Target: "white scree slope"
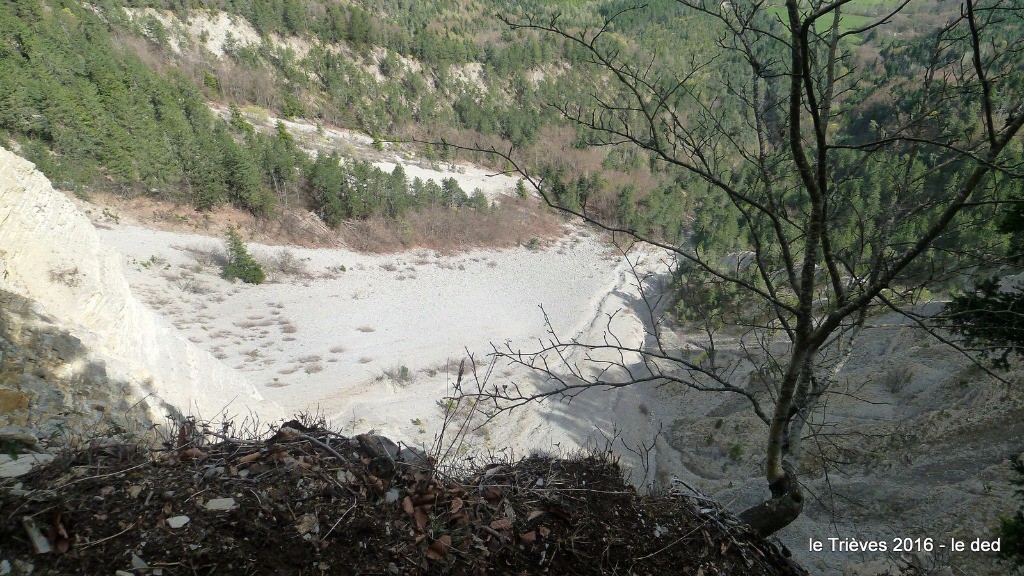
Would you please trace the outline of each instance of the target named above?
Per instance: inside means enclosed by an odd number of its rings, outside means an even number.
[[[186,414],[196,414],[211,418],[225,411],[232,416],[253,414],[268,422],[281,416],[280,408],[264,399],[245,378],[184,339],[176,330],[133,297],[123,273],[121,257],[101,243],[90,221],[29,162],[0,147],[0,287],[35,301],[40,312],[58,320],[90,350],[91,360],[104,363],[110,378],[127,382],[155,421],[162,419],[161,403],[165,403]]]

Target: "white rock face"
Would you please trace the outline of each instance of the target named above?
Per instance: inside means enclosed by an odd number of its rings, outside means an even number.
[[[224,412],[231,416],[246,416],[251,412],[265,421],[273,421],[282,414],[277,406],[264,400],[247,380],[186,340],[172,327],[133,297],[122,271],[121,256],[102,245],[90,221],[28,161],[0,147],[0,287],[33,300],[41,314],[49,316],[82,341],[91,354],[85,361],[105,363],[109,378],[128,383],[131,392],[157,423],[163,420],[168,405],[183,413],[214,419]]]

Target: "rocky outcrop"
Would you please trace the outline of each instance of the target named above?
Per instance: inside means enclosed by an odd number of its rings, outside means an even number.
[[[0,369],[0,423],[7,421],[38,425],[53,418],[72,416],[76,424],[99,418],[106,412],[133,408],[140,420],[161,421],[169,410],[206,417],[255,415],[269,421],[280,416],[278,408],[266,402],[248,381],[184,339],[176,330],[134,298],[122,273],[121,257],[101,244],[90,221],[29,162],[0,147]]]
[[[0,420],[9,425],[26,426],[45,436],[53,436],[66,427],[76,431],[94,430],[107,424],[103,432],[112,427],[131,429],[148,426],[152,422],[145,412],[133,410],[127,403],[131,395],[130,386],[109,378],[104,365],[96,359],[88,360],[88,351],[79,339],[35,311],[32,300],[6,291],[0,291]]]

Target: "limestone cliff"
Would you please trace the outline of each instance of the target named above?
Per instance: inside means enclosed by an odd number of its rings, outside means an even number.
[[[0,321],[4,338],[0,361],[0,421],[24,421],[43,417],[38,410],[60,410],[48,397],[52,391],[66,410],[87,413],[96,398],[116,399],[119,405],[134,406],[153,421],[160,421],[169,409],[210,418],[226,413],[233,416],[253,413],[268,421],[280,416],[278,408],[264,400],[247,380],[183,338],[175,329],[133,297],[122,272],[120,256],[102,245],[90,221],[29,162],[0,147],[0,295]],[[54,342],[73,343],[51,354]],[[36,350],[17,351],[29,342]]]

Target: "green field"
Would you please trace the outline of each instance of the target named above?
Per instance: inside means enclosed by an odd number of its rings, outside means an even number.
[[[847,32],[861,28],[875,21],[900,4],[900,0],[853,0],[842,7],[840,23],[841,32]],[[785,7],[782,0],[776,0],[776,4],[767,8],[768,13],[774,17],[785,18]],[[831,18],[820,21],[820,26],[825,27],[831,25]],[[849,38],[858,44],[864,40],[858,35],[854,35]]]

